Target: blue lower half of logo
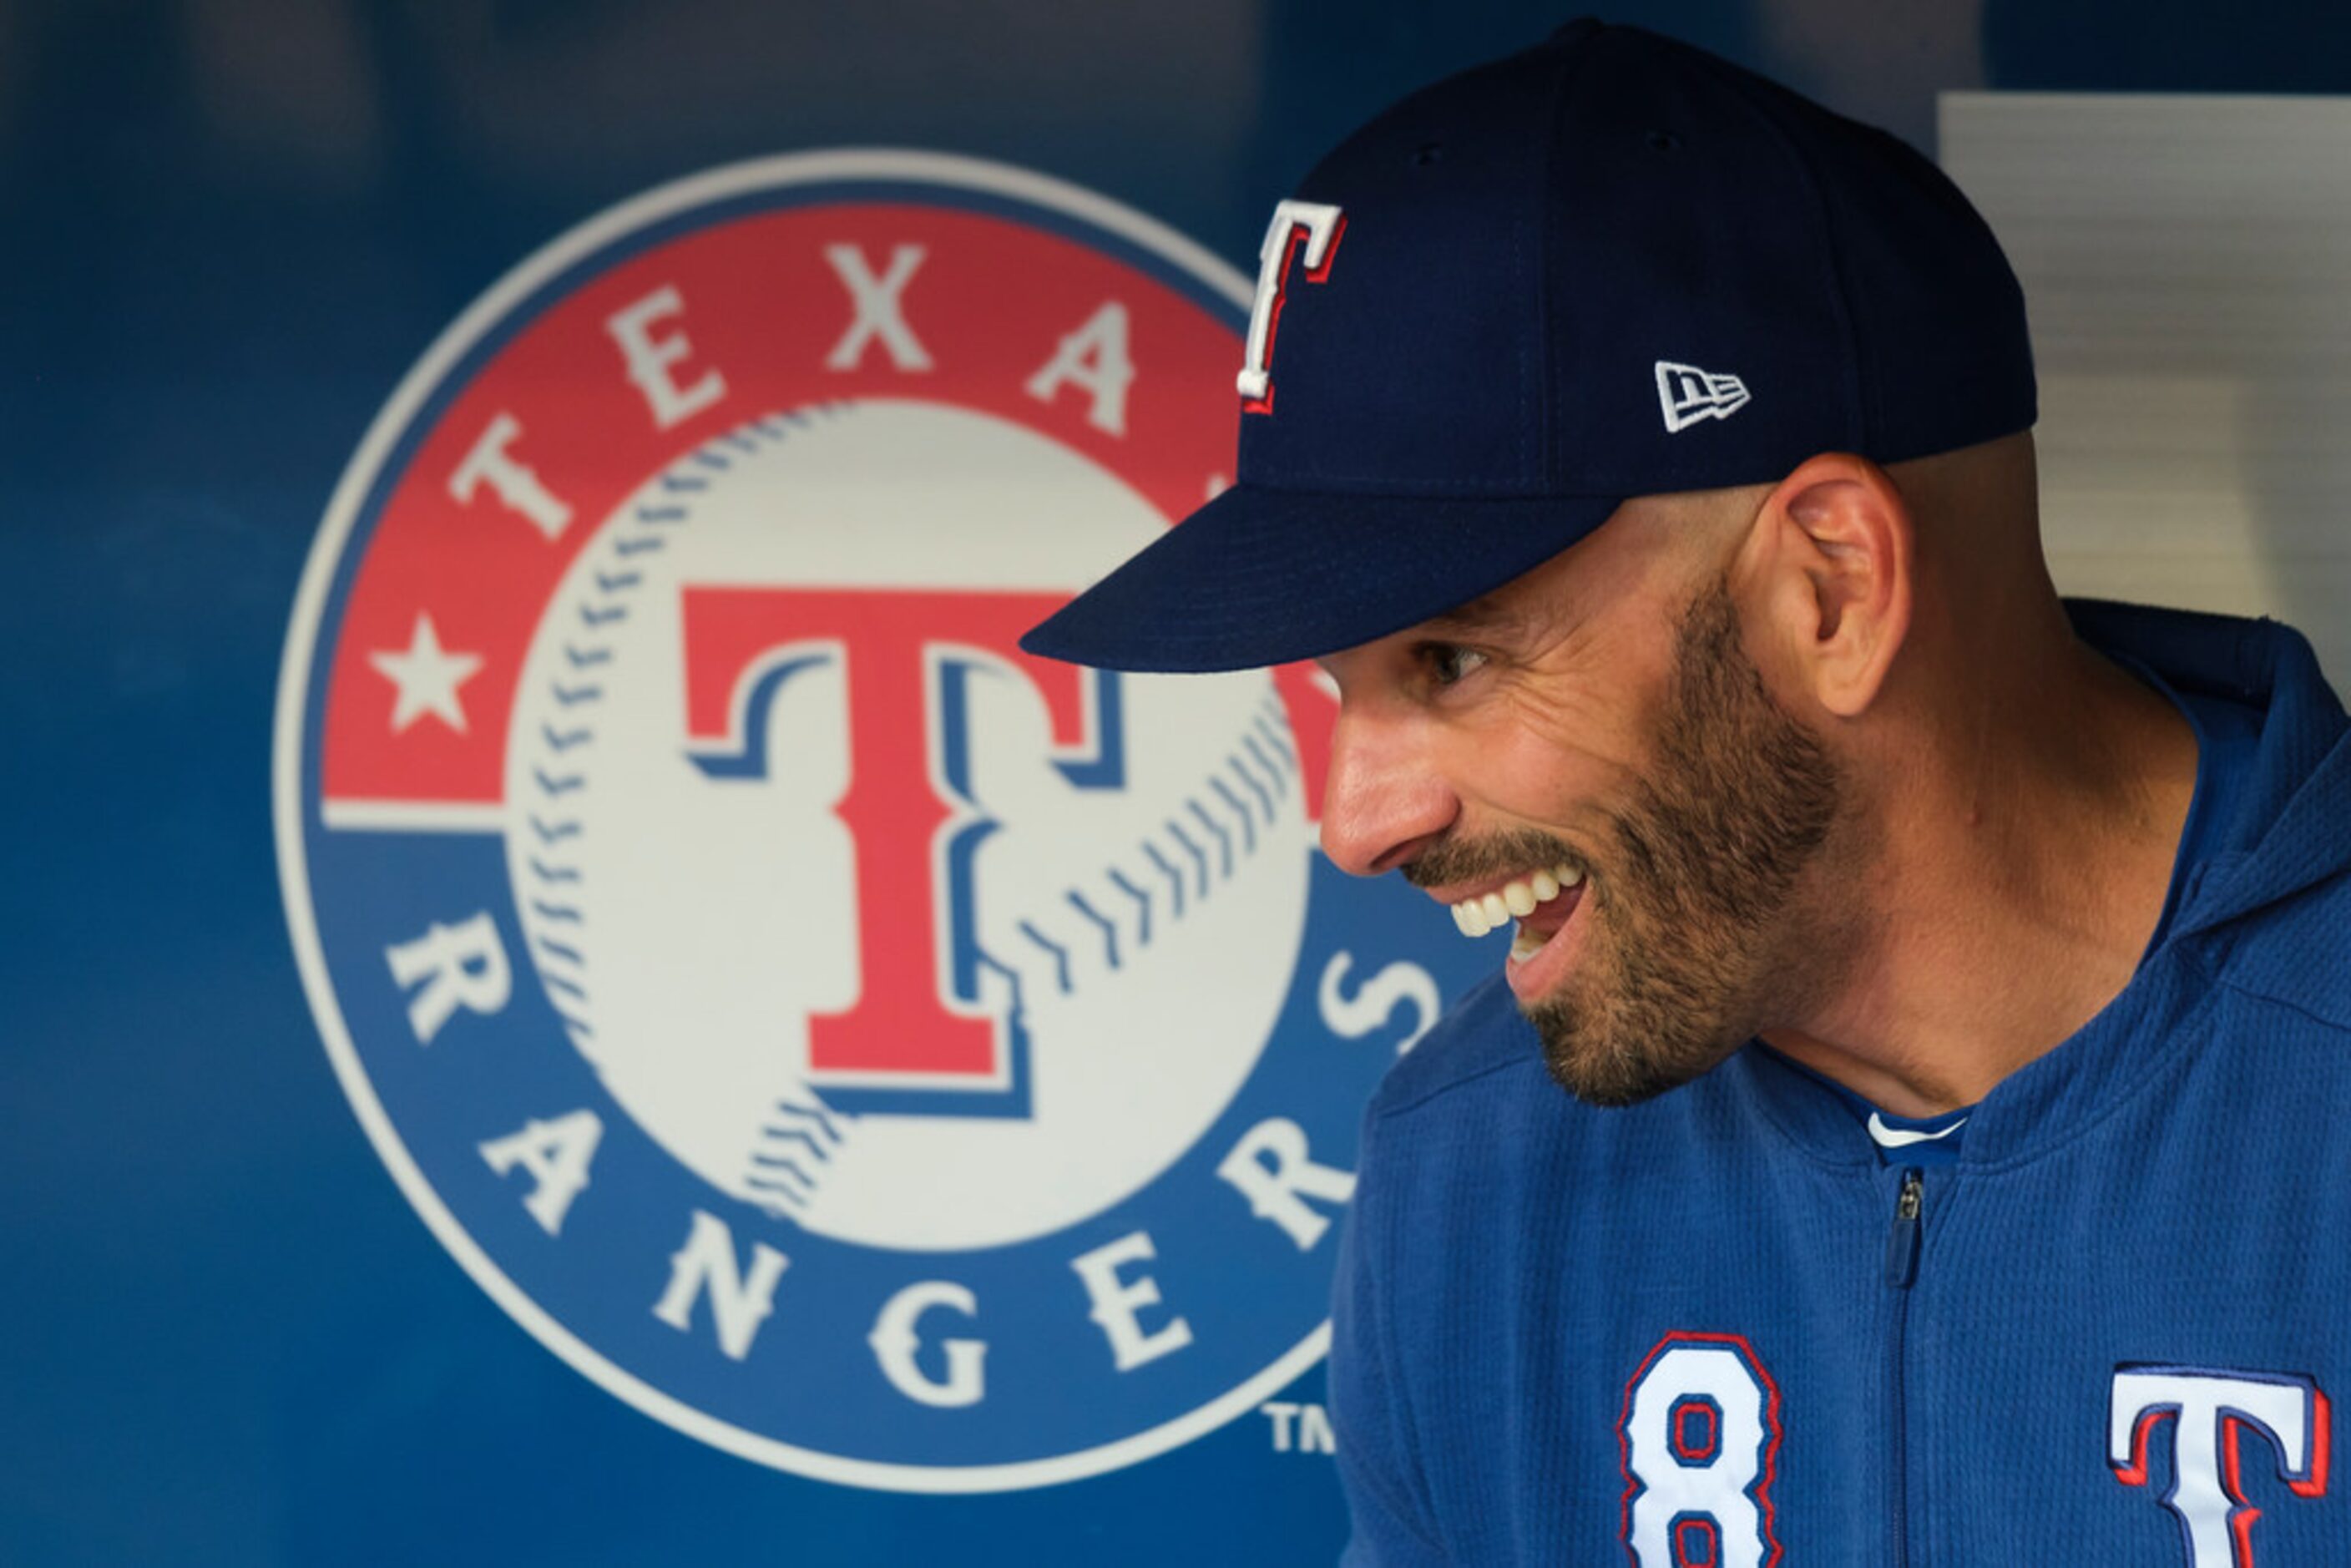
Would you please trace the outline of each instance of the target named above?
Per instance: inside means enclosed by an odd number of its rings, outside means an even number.
[[[1215,1408],[1230,1416],[1304,1369],[1315,1354],[1365,1098],[1404,1043],[1496,953],[1458,943],[1458,972],[1430,975],[1422,943],[1405,962],[1403,906],[1419,900],[1400,885],[1351,883],[1314,853],[1304,935],[1277,1023],[1239,1091],[1171,1166],[1080,1222],[1002,1246],[926,1251],[843,1241],[717,1190],[632,1121],[543,991],[525,952],[499,834],[343,833],[313,827],[308,847],[320,941],[360,1071],[432,1196],[478,1254],[467,1265],[557,1351],[613,1387],[613,1375],[759,1443],[856,1463],[948,1469],[1039,1464],[1133,1442]],[[421,1008],[435,979],[394,956],[440,932],[445,1006]],[[1410,970],[1395,1006],[1368,1009],[1375,977]],[[500,1280],[577,1343],[558,1343],[502,1292]],[[1181,1051],[1181,1020],[1137,1019]],[[464,930],[474,947],[455,957],[449,933]]]

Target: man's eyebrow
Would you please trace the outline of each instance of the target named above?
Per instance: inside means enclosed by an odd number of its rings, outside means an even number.
[[[1492,595],[1485,595],[1431,618],[1423,624],[1427,630],[1437,632],[1489,632],[1511,627],[1524,620],[1521,613]]]

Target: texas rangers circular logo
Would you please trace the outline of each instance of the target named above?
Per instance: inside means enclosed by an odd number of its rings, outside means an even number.
[[[1156,678],[1082,671],[1020,654],[1019,634],[1224,483],[1248,283],[1193,244],[1104,198],[1017,169],[932,154],[857,152],[761,160],[667,185],[586,223],[506,277],[434,345],[376,421],[330,502],[295,611],[280,690],[275,775],[281,873],[305,986],[338,1074],[377,1151],[444,1247],[534,1337],[624,1401],[715,1446],[804,1476],[901,1490],[980,1491],[1066,1481],[1158,1454],[1249,1409],[1321,1356],[1335,1224],[1352,1192],[1357,1118],[1373,1084],[1436,1010],[1438,973],[1381,887],[1345,883],[1314,848],[1327,698],[1304,671]]]

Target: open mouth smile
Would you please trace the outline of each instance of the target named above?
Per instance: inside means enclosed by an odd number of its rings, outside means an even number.
[[[1587,889],[1583,873],[1575,866],[1563,862],[1521,875],[1497,887],[1446,902],[1458,927],[1465,937],[1478,938],[1515,924],[1506,975],[1513,990],[1526,998],[1548,989],[1567,963],[1566,944],[1554,941],[1569,925]]]
[[[1572,866],[1562,863],[1510,882],[1498,890],[1449,904],[1456,924],[1465,936],[1479,938],[1515,918],[1525,922],[1581,884],[1583,873]],[[1523,941],[1527,927],[1522,924],[1520,937]]]

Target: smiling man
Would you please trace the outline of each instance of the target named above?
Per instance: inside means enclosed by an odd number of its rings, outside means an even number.
[[[1497,971],[1397,1066],[1371,1106],[1337,1293],[1332,1380],[1358,1563],[1959,1564],[2341,1563],[2351,1551],[2351,1511],[2329,1478],[2334,1396],[2351,1386],[2351,728],[2302,638],[2277,625],[2058,599],[2041,555],[2031,434],[2035,399],[2022,298],[2000,249],[1961,195],[1909,149],[1711,57],[1637,30],[1576,23],[1537,48],[1409,98],[1341,145],[1274,215],[1242,375],[1240,483],[1030,634],[1032,650],[1116,668],[1207,671],[1317,658],[1342,695],[1323,812],[1324,849],[1349,872],[1403,874],[1496,950]]]

